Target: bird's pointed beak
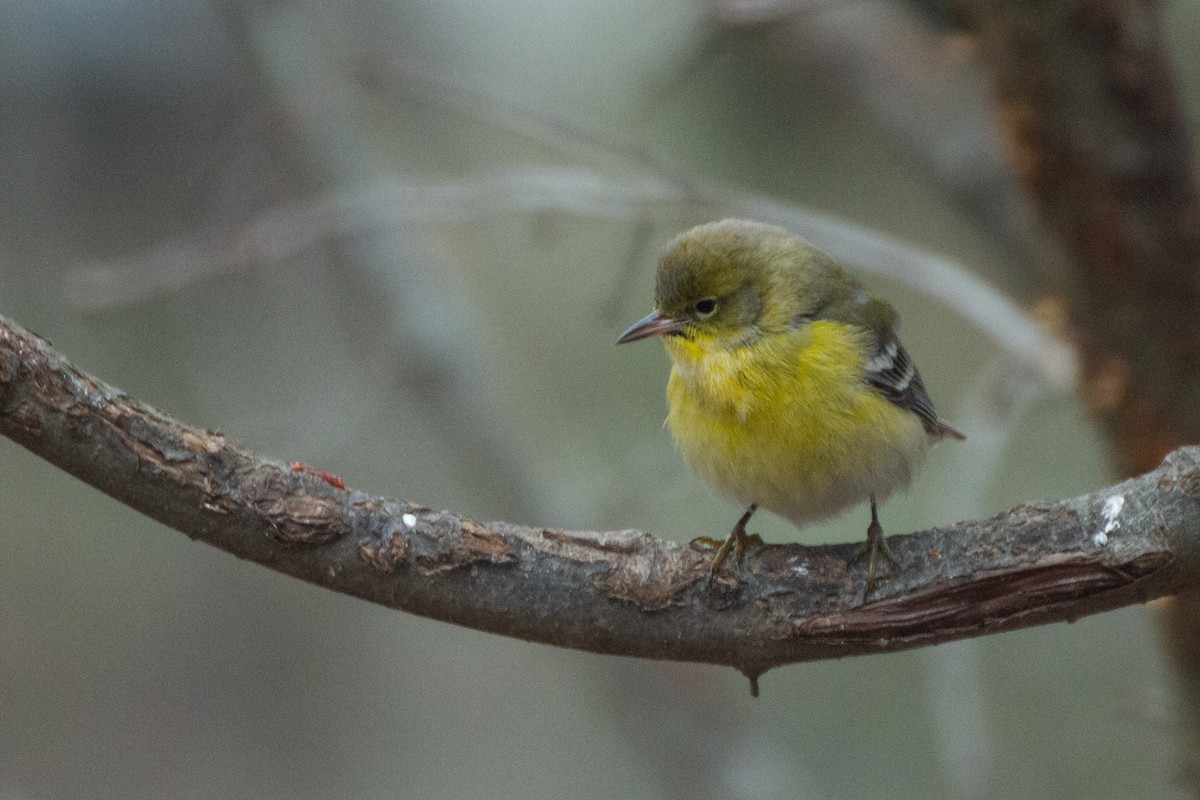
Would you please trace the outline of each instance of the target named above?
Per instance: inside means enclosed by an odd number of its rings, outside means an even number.
[[[621,344],[639,340],[658,335],[663,335],[677,331],[682,327],[684,321],[654,311],[625,331],[617,340],[617,344]]]

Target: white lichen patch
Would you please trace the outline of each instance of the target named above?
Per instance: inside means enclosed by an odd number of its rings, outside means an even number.
[[[1118,518],[1124,506],[1126,499],[1124,495],[1113,495],[1106,498],[1101,514],[1104,521],[1103,527],[1093,535],[1093,543],[1100,548],[1108,543],[1109,534],[1119,528],[1121,524]]]
[[[404,525],[409,528],[416,527],[417,519],[415,515],[410,513],[406,513],[402,515],[401,519]]]

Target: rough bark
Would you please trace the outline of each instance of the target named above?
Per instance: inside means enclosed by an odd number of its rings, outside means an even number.
[[[528,640],[597,652],[732,665],[752,677],[784,663],[890,651],[1083,616],[1200,586],[1200,447],[1179,450],[1154,472],[1100,492],[1056,503],[1024,505],[998,516],[891,538],[903,569],[864,600],[864,574],[846,565],[851,546],[769,545],[749,551],[737,578],[721,572],[710,582],[707,555],[639,531],[577,532],[469,520],[458,515],[348,489],[326,472],[258,457],[222,433],[187,426],[77,369],[42,339],[0,317],[0,432],[107,494],[174,529],[244,558],[321,586],[416,614]]]

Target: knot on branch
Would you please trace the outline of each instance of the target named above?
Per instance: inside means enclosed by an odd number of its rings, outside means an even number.
[[[608,562],[608,569],[591,577],[593,585],[610,597],[635,604],[645,610],[660,610],[672,604],[683,590],[708,576],[709,559],[673,542],[661,541],[642,531],[632,530],[585,533],[542,528],[538,537],[530,537],[529,542],[544,554],[583,563]]]
[[[244,475],[241,490],[244,500],[268,523],[275,538],[284,542],[300,544],[323,544],[342,538],[350,533],[351,527],[345,511],[344,501],[334,496],[297,492],[297,480],[273,465],[260,466]]]

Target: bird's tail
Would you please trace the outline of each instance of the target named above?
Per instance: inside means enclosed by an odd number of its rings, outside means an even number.
[[[964,434],[951,426],[939,421],[937,422],[939,438],[944,438],[948,437],[962,441],[967,438]]]

